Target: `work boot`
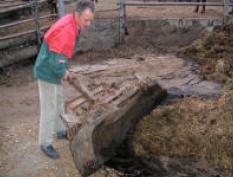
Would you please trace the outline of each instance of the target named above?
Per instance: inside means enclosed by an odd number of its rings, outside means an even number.
[[[57,138],[60,139],[68,139],[67,134],[67,130],[62,130],[64,131],[60,131],[55,134],[57,134]]]
[[[59,153],[54,149],[52,145],[41,145],[41,150],[49,157],[53,159],[58,159],[59,157]]]

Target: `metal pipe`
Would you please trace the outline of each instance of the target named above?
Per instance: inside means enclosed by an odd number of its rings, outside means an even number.
[[[107,12],[118,11],[119,9],[120,8],[116,8],[112,9],[108,9],[100,10],[95,11],[96,13],[103,12]]]
[[[126,0],[125,5],[130,6],[194,6],[198,5],[215,6],[224,6],[224,5],[223,1],[222,3],[212,2],[213,3],[209,2],[204,2],[206,3],[200,2],[143,2],[127,1]],[[233,6],[233,4],[229,4],[229,6]]]
[[[40,26],[39,11],[39,5],[38,0],[34,0],[35,12],[35,20],[36,30],[36,34],[38,49],[41,43],[41,37]]]
[[[0,29],[5,28],[13,27],[14,26],[29,22],[35,20],[35,18],[31,18],[31,19],[22,20],[15,22],[4,25],[0,25]],[[44,19],[51,17],[56,17],[56,14],[48,14],[50,15],[45,15],[40,17],[41,20]]]
[[[65,15],[64,2],[64,0],[59,0],[59,17],[61,17]]]
[[[28,30],[28,31],[17,33],[11,34],[6,36],[0,37],[0,43],[2,41],[11,39],[19,37],[23,37],[25,35],[32,33],[37,33],[37,31],[35,30]],[[40,31],[42,31],[49,28],[51,26],[45,26],[42,28],[40,28]],[[41,35],[40,36],[41,38]]]
[[[224,24],[227,24],[228,17],[229,13],[230,1],[231,0],[224,0],[224,20],[223,18],[224,22],[223,20]]]
[[[16,11],[24,9],[31,8],[34,4],[34,2],[31,3],[30,1],[29,3],[27,3],[15,6],[8,8],[7,8],[0,10],[0,14],[13,12]],[[42,4],[46,2],[46,0],[39,0],[39,4]],[[35,0],[31,0],[33,1]]]
[[[124,43],[125,31],[125,15],[126,17],[125,12],[126,12],[125,9],[125,2],[126,4],[125,0],[120,0],[120,21],[119,25],[120,23],[120,27],[119,34],[120,32],[119,36],[119,40],[120,44],[123,43]]]

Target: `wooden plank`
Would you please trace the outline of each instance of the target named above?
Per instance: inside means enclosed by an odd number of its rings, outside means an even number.
[[[37,52],[37,47],[35,45],[28,47],[20,49],[22,50],[17,50],[12,53],[8,54],[10,53],[2,54],[1,52],[0,57],[0,68],[4,68],[4,67],[20,61],[22,61],[33,57],[36,56]]]
[[[70,85],[72,85],[75,89],[81,93],[82,93],[82,94],[87,100],[88,101],[92,104],[96,101],[95,100],[94,98],[88,89],[83,85],[81,85],[76,79],[76,82],[73,81],[75,80],[70,80],[68,81]]]
[[[30,22],[34,22],[34,19],[33,18],[29,18],[31,19],[22,20],[15,22],[9,23],[4,25],[0,25],[0,29],[7,28],[22,24]],[[55,14],[48,14],[50,15],[45,15],[40,17],[40,20],[48,18],[54,17],[58,16]]]
[[[25,36],[23,35],[33,34],[37,31],[35,30],[28,30],[28,31],[17,33],[9,35],[2,37],[0,37],[0,41],[4,41],[5,42],[4,40],[7,40],[20,37]],[[49,26],[45,26],[40,29],[42,30],[46,30],[51,26],[47,25]]]
[[[124,89],[119,89],[121,90],[118,90],[115,94],[108,96],[102,98],[102,101],[105,103],[109,103],[113,100],[119,98],[117,97],[121,97],[119,96],[123,93]]]
[[[29,8],[33,7],[33,2],[28,2],[30,3],[25,3],[20,5],[14,6],[12,6],[8,8],[0,9],[0,15],[4,14],[5,13],[11,13],[17,11],[23,10],[26,9],[31,9]],[[39,4],[42,5],[44,3],[46,3],[46,0],[39,0]]]
[[[75,109],[86,101],[88,101],[86,99],[81,97],[82,98],[77,99],[68,105],[73,111]]]
[[[121,97],[113,102],[113,104],[114,104],[120,107],[120,106],[124,105],[126,101],[130,99],[137,94],[138,90],[130,90],[127,94],[127,96]]]

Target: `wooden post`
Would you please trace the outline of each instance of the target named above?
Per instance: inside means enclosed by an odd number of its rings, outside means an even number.
[[[38,51],[39,49],[39,48],[41,44],[41,38],[40,25],[39,10],[39,5],[38,0],[34,0],[35,14],[35,20],[36,32],[36,36]]]
[[[120,33],[119,36],[119,40],[120,44],[124,43],[125,31],[125,0],[120,0],[120,31],[119,29]]]
[[[65,15],[64,2],[64,0],[59,0],[59,17],[61,17]]]
[[[229,11],[229,0],[224,0],[224,24],[227,24],[227,20],[229,13],[228,15]]]

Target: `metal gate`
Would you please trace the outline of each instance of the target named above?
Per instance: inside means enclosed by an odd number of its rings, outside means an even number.
[[[76,4],[76,0],[54,0],[56,2],[58,14],[51,13],[47,3],[52,0],[1,0],[0,11],[0,68],[4,68],[6,66],[14,63],[20,61],[30,58],[35,57],[38,51],[38,47],[41,43],[44,32],[57,20],[58,16],[62,16],[66,13],[69,13],[74,10]],[[96,4],[96,16],[100,16],[96,20],[111,20],[113,17],[115,22],[118,20],[119,14],[119,5],[117,5],[118,0],[99,0]],[[106,16],[109,18],[102,18]]]
[[[181,7],[188,6],[210,6],[223,7],[223,23],[226,23],[229,15],[228,12],[229,12],[229,8],[233,6],[233,2],[230,0],[217,0],[209,2],[194,2],[191,0],[175,0],[171,1],[165,0],[119,0],[120,10],[119,15],[120,13],[120,42],[124,42],[124,38],[126,29],[126,7],[134,6],[138,7],[161,6],[165,7],[170,6],[183,6]]]

